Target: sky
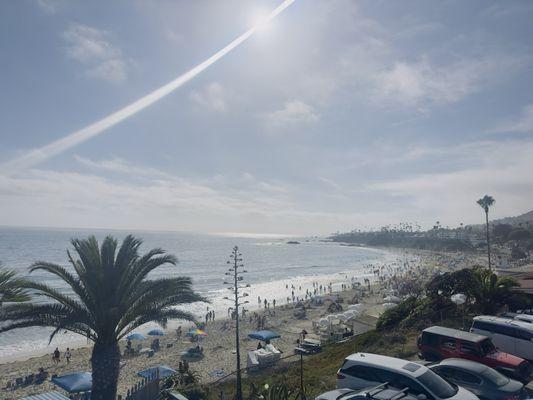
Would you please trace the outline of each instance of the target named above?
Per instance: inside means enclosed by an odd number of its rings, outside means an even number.
[[[298,0],[237,48],[168,96],[99,135],[44,161],[8,171],[5,165],[97,121],[185,73],[238,37],[279,4],[280,0],[115,1],[19,0],[0,4],[0,225],[192,231],[213,233],[232,232],[315,235],[408,222],[430,227],[438,220],[444,226],[484,222],[484,214],[475,201],[487,193],[497,200],[490,213],[493,218],[517,215],[533,209],[533,183],[533,1],[465,1]]]

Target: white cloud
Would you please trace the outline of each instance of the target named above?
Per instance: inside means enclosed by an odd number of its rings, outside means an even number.
[[[466,59],[449,65],[437,66],[431,63],[425,56],[420,61],[412,63],[404,62],[396,62],[393,67],[377,75],[376,79],[377,91],[376,95],[379,101],[391,101],[410,106],[421,104],[440,104],[453,103],[461,100],[465,97],[481,89],[488,77],[492,77],[496,73],[503,73],[501,69],[507,62],[490,58],[475,60]],[[513,61],[509,60],[509,64]]]
[[[300,100],[285,101],[283,108],[269,113],[266,115],[266,119],[270,126],[275,127],[296,124],[307,124],[317,122],[320,118],[312,106]]]
[[[517,120],[506,123],[495,129],[490,132],[533,132],[533,102],[523,107],[520,117]]]
[[[110,160],[103,160],[95,161],[78,155],[74,155],[74,159],[80,164],[92,170],[99,171],[104,171],[129,175],[160,177],[169,177],[171,176],[155,168],[144,166],[136,166],[120,158],[114,158]]]
[[[93,77],[113,82],[120,82],[126,79],[127,73],[127,64],[120,49],[109,41],[109,33],[83,24],[74,23],[63,33],[63,37],[67,45],[66,50],[67,56],[79,62],[86,68],[87,75]]]
[[[433,157],[451,158],[463,161],[458,162],[458,167],[468,157],[472,161],[470,166],[440,173],[422,173],[413,176],[367,184],[365,188],[371,192],[381,193],[390,197],[392,202],[395,197],[398,209],[408,215],[424,214],[431,215],[451,223],[458,223],[457,218],[464,218],[466,222],[472,223],[478,221],[478,214],[472,214],[476,209],[475,200],[487,193],[493,195],[497,201],[497,205],[494,209],[495,215],[502,217],[516,214],[517,210],[528,211],[532,208],[530,200],[533,195],[533,184],[529,171],[533,170],[533,159],[530,155],[533,150],[533,141],[487,142],[466,145],[458,149],[450,147],[448,153],[444,148],[433,153]],[[423,152],[426,156],[431,153]]]
[[[36,3],[44,12],[51,15],[57,13],[58,9],[64,2],[63,0],[37,0]]]
[[[211,111],[222,112],[226,112],[228,107],[227,100],[227,92],[221,84],[217,82],[212,82],[204,87],[200,90],[192,91],[190,95],[190,99],[199,105]]]

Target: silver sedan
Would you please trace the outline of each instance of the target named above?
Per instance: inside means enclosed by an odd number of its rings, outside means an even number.
[[[440,363],[427,366],[432,370],[447,380],[470,391],[475,394],[482,400],[511,400],[528,399],[528,392],[522,383],[511,379],[503,375],[497,371],[485,365],[469,360],[453,358],[442,360]]]

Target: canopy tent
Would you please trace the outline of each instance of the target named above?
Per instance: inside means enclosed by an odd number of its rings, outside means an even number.
[[[249,334],[248,335],[249,338],[258,340],[263,341],[268,341],[274,339],[280,338],[281,337],[278,333],[268,330],[262,330],[260,331],[253,332]]]
[[[50,391],[52,392],[48,392],[34,395],[23,398],[19,400],[70,400],[69,398],[55,391]]]
[[[148,332],[148,335],[153,336],[163,336],[166,334],[160,329],[153,329]]]
[[[402,300],[398,297],[393,295],[389,295],[384,298],[384,302],[387,303],[398,303]]]
[[[51,382],[60,387],[70,393],[76,393],[90,391],[92,388],[92,378],[91,373],[87,372],[79,372],[70,374],[51,378]]]
[[[143,335],[144,334],[139,333],[134,333],[127,336],[127,339],[132,340],[143,340],[147,338]]]
[[[157,374],[159,375],[159,378],[166,378],[173,375],[177,374],[177,371],[176,371],[165,365],[161,365],[161,366],[151,368],[138,372],[137,375],[143,378],[150,378]]]

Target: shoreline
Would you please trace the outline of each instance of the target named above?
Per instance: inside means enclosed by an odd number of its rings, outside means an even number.
[[[290,282],[296,286],[295,295],[303,297],[306,289],[311,289],[311,283],[315,281],[325,285],[332,281],[334,291],[345,282],[345,276],[356,276],[362,279],[370,275],[369,265],[376,266],[390,264],[403,255],[401,251],[367,248],[377,253],[375,258],[358,262],[352,266],[336,267],[334,271],[327,275],[322,273],[314,274],[298,275],[288,278],[275,278],[270,281],[263,281],[252,283],[250,290],[250,304],[246,308],[253,312],[259,309],[258,304],[254,299],[259,295],[262,300],[266,298],[271,302],[274,298],[279,306],[287,303],[287,297],[291,297],[291,290],[285,289],[284,285]],[[18,346],[16,335],[16,331],[7,332],[3,335],[12,335],[6,342],[13,343],[11,348],[7,344],[0,348],[0,364],[26,360],[51,355],[57,345],[64,348],[78,349],[92,345],[83,337],[69,333],[57,335],[49,346],[48,343],[48,334],[54,329],[48,328],[39,328],[37,332],[30,332]],[[212,304],[196,303],[185,306],[196,315],[197,321],[203,322],[207,306],[215,311],[218,319],[226,317],[229,304],[222,300],[224,288],[221,284],[221,289],[206,292],[201,294],[211,300]],[[155,324],[148,324],[134,331],[145,334],[151,329],[159,327]],[[181,322],[169,321],[169,329],[176,328]],[[297,290],[301,286],[303,290]]]
[[[233,371],[235,362],[234,347],[234,321],[219,316],[217,320],[208,323],[206,329],[208,337],[199,343],[204,349],[205,357],[198,361],[190,361],[190,368],[200,375],[202,383],[210,383],[219,378],[222,373],[226,374]],[[24,360],[3,360],[0,364],[0,388],[4,388],[9,380],[36,372],[39,367],[45,368],[51,374],[62,374],[78,371],[90,371],[90,357],[92,345],[88,345],[72,349],[72,362],[68,365],[63,361],[58,365],[53,365],[50,355],[24,357]],[[176,369],[180,360],[180,352],[194,345],[184,338],[178,339],[171,328],[167,328],[165,336],[160,337],[161,349],[152,357],[142,355],[123,359],[125,366],[121,370],[119,381],[118,393],[123,394],[141,379],[136,376],[137,371],[164,364]],[[307,319],[296,319],[293,313],[294,304],[280,305],[275,308],[275,315],[267,317],[266,329],[271,329],[281,334],[281,339],[276,340],[275,346],[286,353],[292,353],[295,341],[303,328],[312,333],[312,320],[328,315],[327,307],[328,301],[324,305],[307,308]],[[431,270],[439,267],[441,256],[431,253],[425,254],[409,251],[396,251],[395,260],[381,267],[383,271],[405,273],[406,259],[410,273]],[[365,305],[366,312],[355,321],[361,321],[362,329],[368,330],[376,322],[379,315],[383,310],[383,296],[380,283],[377,278],[370,291],[360,302]],[[17,398],[52,390],[54,386],[48,380],[40,385],[23,386],[14,391],[0,390],[1,398]],[[243,355],[242,362],[246,363],[246,352],[256,348],[256,341],[247,338],[247,333],[258,329],[255,322],[250,323],[248,317],[242,322],[241,344]],[[343,305],[348,304],[359,289],[331,291],[344,299]],[[265,310],[249,310],[249,315],[255,312],[265,316]],[[149,347],[150,338],[142,342],[144,347]],[[125,341],[120,341],[121,350],[125,345]],[[64,352],[66,346],[60,346],[60,352]],[[184,326],[183,333],[188,331]]]

